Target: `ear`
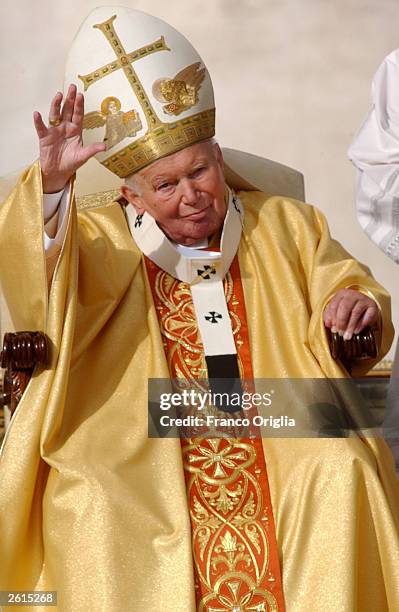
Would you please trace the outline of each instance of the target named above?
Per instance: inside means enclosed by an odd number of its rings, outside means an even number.
[[[126,200],[133,206],[135,210],[138,215],[144,214],[145,210],[142,200],[141,196],[135,192],[132,188],[125,184],[120,187],[121,193]]]

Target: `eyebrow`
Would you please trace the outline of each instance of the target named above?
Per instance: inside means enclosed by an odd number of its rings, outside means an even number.
[[[157,176],[150,178],[152,179],[145,179],[152,185],[153,185],[157,183],[169,182],[171,179],[170,175],[155,175]]]
[[[166,181],[170,180],[171,176],[172,175],[164,173],[165,174],[157,174],[152,177],[144,175],[142,175],[142,178],[149,183],[153,184],[159,181]],[[208,156],[202,156],[193,161],[190,169],[195,169],[199,166],[212,162],[211,161]],[[191,170],[187,172],[190,173]]]

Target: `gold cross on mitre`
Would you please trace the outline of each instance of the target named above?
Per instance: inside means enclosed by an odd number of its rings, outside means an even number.
[[[123,7],[118,8],[98,7],[88,16],[75,39],[67,62],[66,73],[66,82],[74,82],[77,76],[82,83],[86,96],[86,112],[83,125],[87,142],[98,140],[99,134],[96,128],[104,128],[103,139],[107,148],[95,156],[103,166],[123,179],[157,160],[174,153],[184,148],[212,137],[215,132],[215,114],[213,92],[211,81],[199,55],[186,39],[166,22],[136,10]],[[93,60],[98,68],[82,75],[82,61],[91,68]],[[134,42],[138,40],[145,45],[137,48]]]
[[[150,128],[154,128],[162,124],[155,112],[149,99],[132,64],[137,61],[147,56],[160,51],[170,51],[170,49],[166,44],[163,36],[151,43],[129,53],[126,52],[115,30],[113,23],[117,16],[115,14],[105,22],[93,25],[94,28],[98,28],[104,35],[115,52],[117,59],[101,67],[86,75],[77,75],[83,82],[85,92],[93,84],[101,79],[118,70],[122,69],[130,84],[147,119]]]

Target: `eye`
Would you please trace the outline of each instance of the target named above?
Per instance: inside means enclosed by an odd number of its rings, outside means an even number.
[[[157,191],[166,192],[172,189],[173,188],[173,184],[169,182],[165,181],[157,186],[156,189]]]
[[[206,171],[207,170],[207,166],[201,166],[197,168],[190,174],[190,178],[198,178],[202,176]]]

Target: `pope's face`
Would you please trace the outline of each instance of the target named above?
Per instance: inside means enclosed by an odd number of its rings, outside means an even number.
[[[193,145],[155,162],[135,175],[132,187],[127,184],[122,187],[122,194],[135,207],[137,214],[149,213],[168,237],[177,243],[189,246],[214,234],[222,225],[226,214],[225,189],[222,154],[218,145],[210,142],[206,142]]]

